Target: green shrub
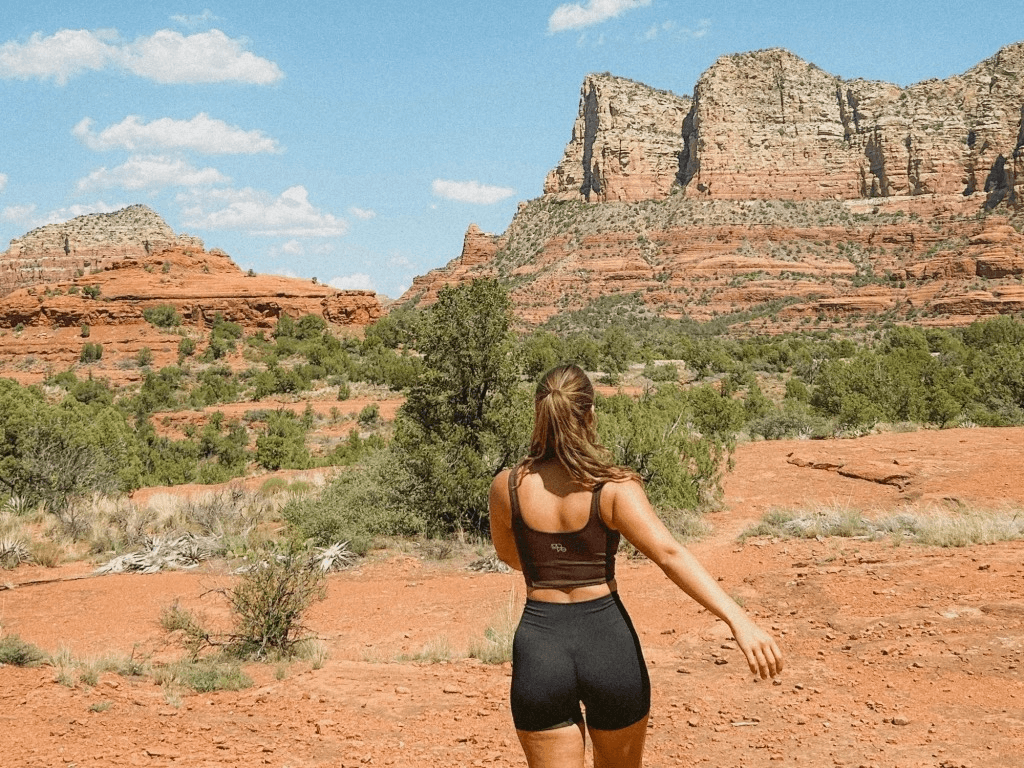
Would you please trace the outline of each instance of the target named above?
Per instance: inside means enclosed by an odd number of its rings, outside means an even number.
[[[183,336],[180,340],[178,346],[178,350],[179,364],[185,357],[194,355],[196,348],[196,343],[191,337]]]
[[[80,362],[85,363],[90,363],[99,361],[102,357],[103,351],[103,346],[99,343],[92,343],[88,342],[83,345],[80,355]]]
[[[174,306],[167,304],[162,304],[152,307],[148,307],[143,310],[143,315],[144,319],[153,325],[160,328],[170,328],[179,326],[182,322],[182,318]]]
[[[153,355],[152,350],[148,347],[144,346],[135,354],[135,361],[139,367],[147,367],[151,365],[153,361]]]
[[[24,641],[18,635],[5,635],[0,637],[0,664],[10,664],[16,666],[36,666],[47,657],[39,648],[32,644]]]
[[[341,472],[316,495],[292,498],[280,511],[295,538],[311,541],[321,546],[347,541],[350,549],[358,554],[365,554],[376,536],[415,535],[424,529],[422,517],[409,514],[397,505],[391,503],[391,482],[397,469],[395,458],[385,449],[368,456],[360,463]]]
[[[82,324],[80,330],[80,336],[83,338],[88,338],[91,333],[91,327],[87,324]]]
[[[271,413],[268,417],[265,429],[256,439],[256,460],[260,465],[269,470],[288,469],[304,469],[310,465],[310,457],[305,444],[306,430],[292,412],[287,410],[280,410]]]
[[[380,420],[380,411],[378,403],[370,403],[362,408],[358,415],[357,420],[360,425],[367,427],[377,424]]]

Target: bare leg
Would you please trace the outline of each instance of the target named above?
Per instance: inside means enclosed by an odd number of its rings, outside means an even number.
[[[598,730],[590,727],[589,731],[593,743],[595,768],[641,768],[643,761],[643,751],[647,730],[648,716],[644,716],[641,720],[634,724],[618,730]]]
[[[585,734],[583,722],[577,724],[544,731],[528,731],[516,730],[523,748],[530,768],[583,768],[585,748]]]

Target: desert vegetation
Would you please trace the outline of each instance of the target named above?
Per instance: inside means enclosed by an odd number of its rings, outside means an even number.
[[[704,323],[655,316],[638,295],[604,297],[532,330],[516,330],[506,286],[490,279],[444,289],[436,303],[425,311],[400,307],[368,329],[362,339],[337,335],[320,316],[282,317],[271,334],[245,335],[239,325],[215,318],[204,348],[183,356],[182,365],[143,369],[140,385],[118,389],[73,369],[50,376],[41,387],[0,380],[0,487],[8,530],[0,555],[6,565],[48,557],[37,536],[17,532],[19,519],[51,520],[46,536],[82,544],[93,554],[119,554],[146,536],[169,531],[123,520],[101,523],[96,499],[115,499],[142,486],[221,482],[255,472],[330,468],[334,478],[317,492],[292,495],[275,510],[287,537],[327,546],[343,541],[360,554],[385,537],[426,537],[478,541],[486,538],[486,491],[491,477],[524,453],[530,427],[530,392],[538,375],[558,362],[577,361],[606,387],[597,404],[602,438],[617,460],[635,468],[645,480],[655,506],[683,532],[697,531],[692,513],[714,507],[738,440],[860,435],[875,430],[1024,424],[1024,321],[1003,315],[957,329],[921,328],[890,322],[845,333],[832,329],[759,336],[749,333],[750,311]],[[312,404],[344,401],[370,391],[378,397],[345,420]],[[180,409],[197,409],[203,418],[185,423],[178,437],[162,426]],[[171,332],[178,328],[173,311],[156,306],[148,319]],[[402,399],[395,419],[382,419],[378,403],[389,398]],[[116,528],[103,545],[95,530]],[[209,534],[188,523],[177,531]],[[281,407],[283,397],[306,408]]]

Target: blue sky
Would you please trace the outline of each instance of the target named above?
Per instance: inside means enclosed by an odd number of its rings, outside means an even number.
[[[0,249],[35,226],[145,202],[178,231],[200,236],[209,248],[222,248],[243,268],[318,279],[342,288],[368,288],[395,298],[419,275],[457,256],[469,223],[495,233],[505,230],[519,202],[540,196],[545,175],[560,159],[575,119],[582,80],[588,72],[609,72],[681,94],[691,94],[698,76],[722,54],[781,46],[837,75],[909,83],[961,73],[1007,44],[1024,39],[1019,0],[992,0],[977,12],[951,0],[862,0],[858,2],[599,0],[564,3],[542,0],[471,2],[202,0],[198,3],[40,0],[7,4],[0,28]]]

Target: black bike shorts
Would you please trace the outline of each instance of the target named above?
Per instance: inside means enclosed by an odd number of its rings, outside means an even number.
[[[587,725],[598,730],[617,730],[634,724],[646,716],[650,707],[650,684],[638,637],[617,592],[597,599],[578,603],[555,603],[527,600],[523,615],[514,637],[511,712],[517,730],[542,731],[582,722],[581,701],[585,708]]]

